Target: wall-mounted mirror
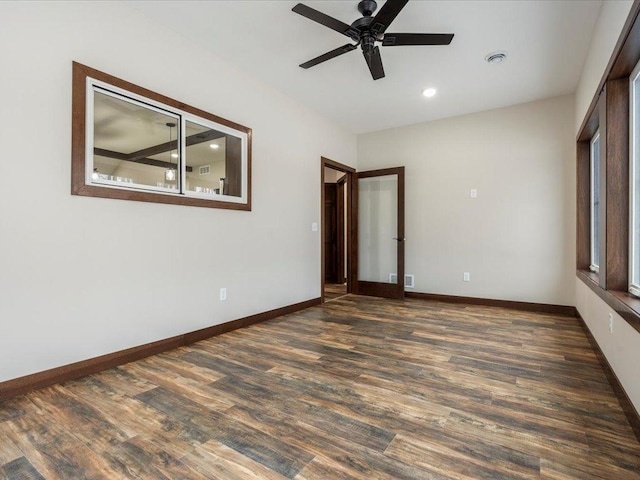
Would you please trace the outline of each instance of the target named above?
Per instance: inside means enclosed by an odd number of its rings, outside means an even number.
[[[74,194],[212,207],[250,210],[250,164],[251,130],[242,126],[81,65],[74,62],[74,92],[72,190]]]

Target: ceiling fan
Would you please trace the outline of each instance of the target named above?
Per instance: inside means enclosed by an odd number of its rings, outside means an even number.
[[[363,0],[358,3],[358,9],[363,16],[355,21],[350,25],[300,3],[293,7],[292,11],[342,34],[352,39],[357,44],[347,44],[319,56],[300,65],[303,69],[307,69],[331,59],[354,50],[360,46],[372,76],[375,81],[385,76],[379,49],[374,43],[379,42],[384,46],[433,45],[449,45],[453,38],[454,34],[412,33],[384,33],[409,0],[387,0],[378,13],[372,16],[377,7],[377,2],[373,0]]]

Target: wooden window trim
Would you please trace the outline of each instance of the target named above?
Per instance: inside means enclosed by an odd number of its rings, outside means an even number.
[[[640,299],[625,291],[607,290],[603,289],[599,284],[599,280],[598,275],[587,270],[577,270],[577,277],[605,302],[633,328],[640,333]]]
[[[577,137],[577,167],[576,171],[577,191],[576,256],[577,277],[599,296],[636,330],[640,333],[640,299],[628,293],[629,267],[629,127],[630,122],[629,93],[629,77],[640,58],[640,0],[635,0],[609,62],[583,121]],[[589,271],[590,255],[590,138],[600,129],[600,220],[599,225],[600,247],[599,275]]]
[[[251,210],[251,178],[252,130],[249,128],[126,81],[73,61],[72,133],[72,163],[71,194],[75,195],[180,205],[249,211]],[[138,191],[114,188],[108,188],[86,184],[85,158],[86,126],[86,91],[87,77],[95,79],[177,109],[245,133],[247,137],[247,203],[239,203],[166,194],[155,192]]]
[[[629,262],[629,137],[630,124],[629,93],[629,81],[628,77],[607,81],[605,89],[606,141],[605,145],[606,151],[605,176],[601,179],[607,183],[601,185],[601,193],[605,192],[605,226],[599,231],[605,234],[605,248],[600,257],[600,262],[605,261],[605,271],[599,281],[604,290],[627,291],[629,282],[628,272]],[[601,161],[601,173],[603,165]]]

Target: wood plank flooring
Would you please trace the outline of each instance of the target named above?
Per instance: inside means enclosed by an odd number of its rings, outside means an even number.
[[[330,301],[341,297],[347,294],[347,287],[346,283],[344,284],[334,284],[326,283],[324,289],[325,301]]]
[[[348,295],[329,303],[73,381],[0,402],[0,479],[408,479],[603,479],[640,480],[640,447],[579,325],[573,318],[492,308],[410,300],[398,301]]]

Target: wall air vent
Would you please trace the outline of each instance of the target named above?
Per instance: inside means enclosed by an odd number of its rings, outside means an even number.
[[[211,173],[210,170],[210,165],[204,165],[199,167],[199,175],[208,175]]]
[[[407,288],[414,288],[415,284],[415,276],[411,274],[407,274],[405,275],[405,279],[404,286]],[[389,283],[393,284],[397,283],[397,274],[395,273],[390,273],[389,276]]]

